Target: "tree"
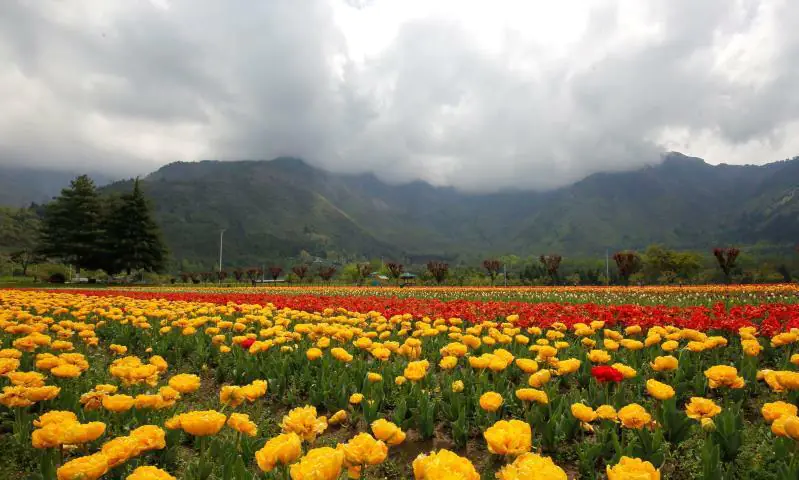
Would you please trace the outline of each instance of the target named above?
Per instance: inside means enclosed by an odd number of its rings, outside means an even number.
[[[358,284],[361,285],[366,278],[370,275],[373,269],[371,263],[362,263],[357,265],[358,273]]]
[[[640,257],[636,252],[630,251],[624,251],[620,252],[616,252],[613,256],[613,259],[616,263],[619,274],[624,284],[628,285],[630,276],[639,271],[641,267],[641,261]]]
[[[124,271],[130,276],[132,270],[141,270],[159,272],[165,268],[167,252],[161,237],[160,229],[154,219],[149,205],[140,188],[138,177],[134,182],[132,193],[122,195],[118,201],[114,203],[107,217],[105,224],[105,247],[104,251],[107,257],[103,264],[104,269],[109,272]]]
[[[74,265],[78,271],[82,268],[89,269],[98,268],[103,262],[102,213],[101,202],[94,183],[87,175],[81,175],[73,180],[68,188],[62,190],[60,196],[45,206],[41,232],[39,254],[58,259],[65,263]]]
[[[446,263],[438,261],[429,261],[427,264],[427,268],[435,280],[437,284],[441,284],[446,278],[448,274],[449,270],[449,265]]]
[[[339,276],[340,279],[347,283],[358,283],[360,278],[360,274],[358,264],[354,263],[348,263],[340,269]]]
[[[27,271],[30,266],[44,262],[44,258],[32,249],[27,248],[10,254],[9,255],[9,260],[13,263],[19,265],[22,269],[23,276],[27,276]]]
[[[8,253],[8,261],[22,267],[26,276],[27,266],[39,263],[44,260],[36,251],[37,247],[37,239],[39,235],[41,223],[34,207],[19,209],[0,207],[0,252]]]
[[[536,285],[537,284],[544,284],[547,275],[545,267],[536,262],[533,262],[526,265],[520,273],[520,279],[526,284]]]
[[[332,266],[320,267],[318,274],[321,279],[326,282],[330,281],[337,271],[335,267]]]
[[[646,282],[672,283],[678,280],[687,280],[698,272],[701,268],[701,257],[697,254],[690,252],[679,252],[668,249],[660,245],[650,245],[644,253],[642,260],[642,272]]]
[[[221,283],[227,278],[228,274],[226,271],[222,270],[223,271],[217,271],[216,274],[218,282]]]
[[[250,268],[246,270],[246,274],[252,285],[255,285],[255,283],[258,277],[260,277],[263,273],[262,269],[258,268]]]
[[[517,265],[523,264],[522,259],[518,256],[514,254],[502,255],[499,259],[498,259],[502,264],[507,275],[512,276],[514,272]]]
[[[483,268],[486,270],[490,277],[492,286],[494,285],[495,281],[500,269],[502,268],[502,264],[499,260],[495,259],[487,259],[483,261]]]
[[[539,258],[540,262],[543,264],[549,275],[554,286],[558,283],[558,271],[562,258],[560,255],[554,254],[548,255],[541,255]]]
[[[307,275],[308,271],[308,266],[305,264],[299,264],[301,265],[296,265],[292,268],[292,272],[296,275],[300,282],[300,283],[304,280]]]
[[[233,272],[236,282],[240,283],[243,279],[245,273],[242,269],[238,268],[236,268]]]
[[[736,261],[740,253],[740,250],[734,247],[730,247],[726,248],[713,248],[713,254],[717,261],[725,277],[726,284],[731,282],[731,273],[735,266]]]
[[[277,280],[277,279],[283,271],[283,268],[279,266],[270,266],[268,269],[271,278],[272,278],[273,282]]]
[[[390,276],[395,279],[398,285],[400,277],[404,271],[404,267],[402,264],[395,262],[389,262],[385,264],[389,271]]]

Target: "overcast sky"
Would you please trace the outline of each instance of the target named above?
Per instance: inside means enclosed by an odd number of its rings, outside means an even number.
[[[548,188],[569,183],[597,171],[625,169],[657,162],[662,151],[676,150],[717,163],[765,163],[799,154],[799,4],[792,0],[72,0],[2,0],[0,8],[0,163],[98,170],[121,175],[145,173],[171,161],[263,159],[289,154],[334,171],[375,173],[394,182],[416,179],[468,189]]]

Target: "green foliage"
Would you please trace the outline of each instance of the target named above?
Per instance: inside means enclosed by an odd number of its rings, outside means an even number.
[[[134,183],[132,193],[122,195],[119,199],[113,202],[104,224],[105,229],[103,238],[106,257],[103,264],[105,270],[111,272],[126,271],[129,276],[132,270],[161,271],[166,267],[166,248],[162,242],[159,228],[152,217],[149,206],[140,189],[138,178]]]
[[[348,283],[354,283],[358,282],[360,278],[359,265],[356,263],[350,263],[341,268],[340,278]]]
[[[34,208],[19,208],[21,209],[0,207],[0,238],[0,252],[9,252],[25,250],[31,250],[35,247],[41,222]]]
[[[698,254],[691,252],[680,252],[668,249],[661,245],[656,244],[648,247],[642,256],[643,265],[641,272],[646,283],[675,283],[679,281],[686,281],[696,274],[702,267],[702,257]]]
[[[0,248],[0,256],[6,262],[19,268],[23,276],[27,276],[29,267],[41,263],[45,259],[36,252],[36,242],[40,226],[40,220],[34,208],[14,209],[0,207]]]
[[[41,232],[39,250],[42,254],[76,266],[77,268],[92,269],[100,268],[103,260],[101,245],[103,222],[103,214],[101,200],[93,181],[85,174],[72,181],[69,188],[63,189],[60,196],[46,206]]]
[[[166,251],[160,237],[158,226],[152,218],[146,201],[136,181],[133,191],[119,196],[100,196],[91,179],[84,175],[73,180],[69,188],[63,189],[61,195],[45,206],[37,252],[45,257],[59,260],[64,263],[74,265],[77,269],[96,270],[101,269],[108,273],[137,270],[158,271],[164,269]],[[32,254],[20,253],[14,256],[23,269],[32,262],[39,261]]]

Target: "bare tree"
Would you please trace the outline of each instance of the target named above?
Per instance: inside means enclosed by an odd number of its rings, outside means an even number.
[[[492,287],[495,283],[495,280],[499,272],[503,265],[499,260],[495,259],[487,259],[483,261],[483,267],[489,275],[491,279],[491,283]]]
[[[279,266],[270,266],[268,269],[271,278],[272,278],[273,282],[277,280],[277,279],[283,271],[283,268]]]
[[[400,277],[404,271],[404,266],[397,262],[387,262],[386,265],[392,278],[399,284]]]
[[[446,263],[438,261],[429,261],[427,264],[427,269],[435,279],[436,283],[440,285],[446,278],[449,272],[449,265]]]
[[[556,285],[558,282],[558,272],[562,259],[561,255],[553,254],[547,255],[541,255],[539,259],[546,269],[551,278],[553,285]]]
[[[727,248],[714,248],[713,253],[725,277],[726,284],[731,282],[731,273],[735,266],[736,261],[740,253],[740,249],[733,247],[729,247]]]
[[[31,249],[25,249],[9,254],[9,260],[13,263],[18,264],[22,269],[23,276],[27,276],[27,272],[29,267],[43,262],[45,258],[37,254]]]
[[[371,274],[372,266],[368,263],[362,263],[357,265],[358,281],[358,285],[363,284],[364,280]]]
[[[320,268],[318,274],[321,279],[326,282],[329,282],[336,273],[336,268],[332,266],[327,266],[329,267],[324,267]]]
[[[243,279],[245,273],[242,269],[238,268],[236,268],[233,272],[236,282],[240,283]]]
[[[292,272],[297,276],[300,282],[304,280],[308,273],[308,266],[305,264],[299,264],[301,265],[296,265],[292,268]]]
[[[259,268],[250,268],[246,270],[246,274],[252,285],[254,286],[258,277],[259,277],[263,274],[263,270]]]
[[[614,254],[613,257],[620,275],[625,285],[629,283],[629,277],[641,269],[641,260],[639,255],[633,251],[622,251]]]

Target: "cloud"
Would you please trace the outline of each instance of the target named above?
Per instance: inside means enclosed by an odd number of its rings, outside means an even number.
[[[799,8],[787,0],[652,0],[601,0],[560,2],[417,0],[273,0],[267,2],[202,0],[30,2],[12,0],[0,3],[0,99],[5,107],[0,123],[0,163],[97,169],[120,174],[145,173],[169,161],[206,159],[266,159],[281,155],[299,156],[318,166],[341,172],[372,172],[394,183],[418,179],[473,190],[557,187],[598,171],[623,170],[657,162],[664,150],[680,150],[715,162],[761,163],[797,154],[799,146],[799,64]]]

